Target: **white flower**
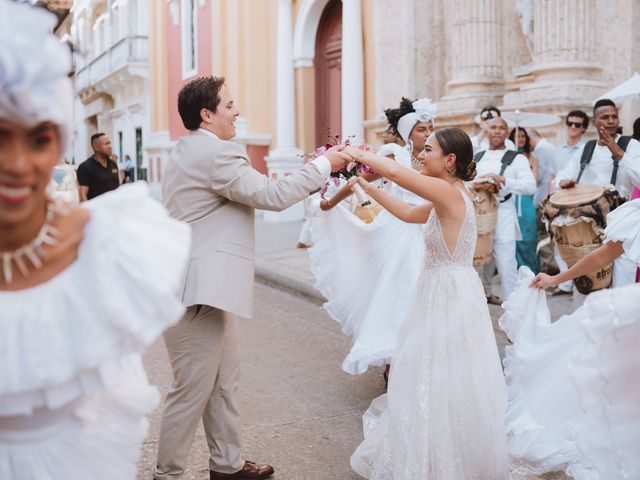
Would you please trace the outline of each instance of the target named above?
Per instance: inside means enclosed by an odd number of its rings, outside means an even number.
[[[437,105],[433,103],[430,98],[424,98],[416,100],[412,105],[419,120],[422,121],[435,120],[437,113]]]

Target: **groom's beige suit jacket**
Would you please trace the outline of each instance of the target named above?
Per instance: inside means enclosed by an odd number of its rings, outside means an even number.
[[[253,305],[255,238],[255,208],[280,211],[302,200],[323,185],[330,171],[329,160],[323,159],[325,163],[311,163],[281,179],[273,180],[253,169],[242,146],[234,142],[221,140],[210,132],[199,130],[191,132],[176,143],[163,173],[162,184],[163,201],[171,216],[189,224],[192,229],[191,257],[184,281],[182,299],[185,305],[207,305],[245,317],[251,317]]]

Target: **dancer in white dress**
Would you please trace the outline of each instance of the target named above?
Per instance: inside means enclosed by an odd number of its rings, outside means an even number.
[[[5,0],[0,0],[0,232],[0,416],[0,480],[134,480],[140,447],[147,434],[147,414],[159,403],[159,392],[147,382],[139,354],[156,339],[167,326],[179,319],[184,309],[175,295],[188,259],[190,236],[189,227],[169,218],[163,207],[149,197],[145,184],[133,184],[78,206],[58,204],[47,198],[46,190],[51,174],[64,149],[70,126],[71,87],[67,74],[70,65],[68,49],[51,34],[56,18],[43,10]]]
[[[514,344],[506,348],[505,367],[509,396],[507,422],[510,453],[528,463],[538,473],[563,469],[576,480],[640,479],[640,410],[640,389],[637,384],[640,373],[637,346],[640,339],[640,285],[636,284],[589,294],[583,307],[551,324],[544,291],[529,286],[547,288],[604,265],[623,253],[636,262],[640,262],[640,199],[625,204],[609,214],[606,232],[607,243],[564,272],[554,277],[542,274],[534,278],[530,270],[521,268],[519,285],[505,305],[505,312],[499,323]]]
[[[414,303],[409,316],[402,328],[392,366],[388,393],[374,400],[364,419],[365,438],[351,458],[352,468],[365,478],[380,480],[501,480],[506,478],[507,460],[504,421],[506,394],[502,371],[482,284],[472,265],[476,239],[475,215],[471,198],[463,183],[476,175],[470,138],[460,129],[446,128],[429,136],[424,153],[420,157],[420,175],[383,157],[349,148],[344,151],[390,180],[429,200],[414,207],[374,188],[362,179],[357,179],[368,194],[401,220],[409,222],[427,222],[424,231],[425,257]]]
[[[379,366],[391,363],[400,328],[411,305],[424,254],[421,225],[402,222],[388,212],[381,211],[370,224],[365,223],[339,203],[352,194],[348,186],[337,191],[330,199],[321,201],[322,210],[311,218],[312,247],[309,251],[312,269],[316,279],[316,287],[327,299],[324,307],[333,319],[340,323],[344,333],[353,336],[353,345],[342,366],[344,371],[353,374],[362,374],[371,366]],[[392,155],[400,165],[411,169],[413,151],[417,154],[423,149],[426,139],[433,132],[436,110],[428,98],[412,102],[404,98],[399,108],[385,111],[390,125],[403,139],[406,145],[385,144],[378,153],[382,155]],[[391,182],[386,182],[382,187],[390,194],[412,204],[421,203],[423,199]],[[378,178],[370,174],[369,179]]]

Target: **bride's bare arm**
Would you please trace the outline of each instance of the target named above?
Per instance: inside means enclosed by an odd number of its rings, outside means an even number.
[[[624,253],[621,241],[609,242],[601,246],[584,257],[569,269],[557,275],[552,276],[542,273],[538,274],[531,283],[530,287],[545,289],[555,286],[563,282],[574,279],[608,265]]]
[[[350,182],[351,185],[356,182],[360,185],[367,194],[392,214],[401,220],[408,223],[426,223],[430,212],[433,207],[431,203],[426,202],[422,204],[414,206],[406,203],[392,195],[373,186],[362,177],[358,177]]]
[[[441,179],[422,175],[410,168],[404,167],[386,157],[348,146],[344,151],[354,159],[370,167],[380,175],[427,200],[440,212],[450,212],[454,206],[459,206],[459,202],[463,201],[456,189],[447,182]]]

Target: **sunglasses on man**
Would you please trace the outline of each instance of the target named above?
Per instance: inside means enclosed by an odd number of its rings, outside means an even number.
[[[567,121],[566,124],[568,127],[583,128],[584,126],[585,125],[581,122],[575,122]]]

